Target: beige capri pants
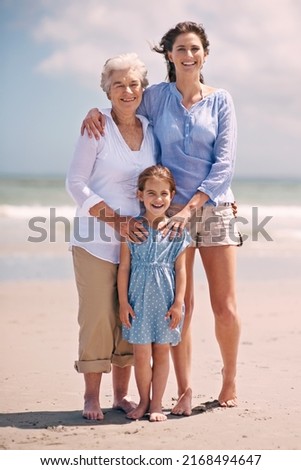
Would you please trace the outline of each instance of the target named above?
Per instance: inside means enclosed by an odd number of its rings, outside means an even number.
[[[72,249],[74,270],[79,300],[78,320],[79,326],[79,354],[78,359],[75,363],[75,369],[81,373],[110,373],[112,364],[122,367],[133,365],[132,345],[122,339],[121,324],[119,317],[119,308],[117,290],[117,275],[118,265],[95,257],[84,249],[73,245]]]

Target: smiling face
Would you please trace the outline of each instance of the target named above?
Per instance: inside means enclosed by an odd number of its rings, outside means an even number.
[[[146,210],[146,218],[151,222],[157,219],[163,218],[165,214],[171,203],[171,201],[174,195],[174,191],[171,191],[169,182],[164,179],[156,177],[152,177],[146,180],[143,191],[139,190],[138,193],[139,200],[143,202]]]
[[[194,33],[184,33],[177,36],[173,45],[172,51],[168,53],[169,60],[174,63],[175,68],[177,76],[184,73],[192,73],[194,72],[198,74],[203,65],[206,55],[200,38]]]
[[[138,73],[130,69],[125,70],[117,70],[112,72],[111,77],[111,81],[110,90],[108,93],[108,97],[112,104],[112,108],[116,111],[135,113],[141,102],[142,98],[143,89],[139,78]]]

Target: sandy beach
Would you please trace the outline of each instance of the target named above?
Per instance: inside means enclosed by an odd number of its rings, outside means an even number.
[[[57,279],[41,279],[0,282],[2,339],[0,343],[2,362],[0,408],[0,449],[18,450],[133,449],[137,450],[158,449],[221,449],[301,449],[300,412],[301,369],[300,364],[300,341],[301,337],[300,316],[301,307],[300,290],[300,249],[287,251],[286,245],[279,247],[247,243],[238,252],[238,298],[242,321],[242,333],[238,365],[238,385],[239,407],[230,409],[217,408],[215,400],[219,392],[221,363],[219,352],[214,336],[213,318],[210,308],[206,284],[199,260],[196,267],[198,274],[195,281],[196,303],[193,324],[193,413],[191,417],[176,417],[169,415],[167,421],[162,423],[151,423],[146,419],[134,422],[127,419],[121,411],[112,410],[111,376],[105,375],[102,387],[102,405],[105,411],[105,420],[101,422],[88,422],[81,417],[83,386],[82,376],[73,371],[73,363],[77,353],[77,295],[72,275],[61,279],[58,269]],[[33,254],[60,256],[71,270],[71,258],[64,245],[57,244],[29,247]],[[176,393],[176,383],[172,367],[164,399],[164,406],[167,414],[171,407]],[[134,400],[138,399],[133,377],[130,391]]]

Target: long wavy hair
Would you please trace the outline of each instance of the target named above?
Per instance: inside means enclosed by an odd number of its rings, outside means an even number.
[[[209,53],[209,41],[205,32],[203,25],[194,22],[186,21],[179,23],[173,28],[168,31],[162,38],[159,45],[152,47],[152,50],[159,53],[164,55],[166,61],[167,69],[167,78],[169,82],[176,82],[176,72],[174,64],[169,60],[168,56],[168,52],[171,52],[175,41],[178,36],[185,33],[193,33],[197,35],[200,39],[205,53],[207,56]],[[203,74],[200,71],[200,82],[204,83]]]

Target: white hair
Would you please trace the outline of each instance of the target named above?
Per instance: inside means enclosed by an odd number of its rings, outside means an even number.
[[[134,71],[138,73],[139,79],[143,88],[145,88],[148,86],[147,71],[145,64],[139,59],[137,53],[127,53],[125,54],[121,54],[107,60],[104,65],[101,76],[101,81],[100,85],[104,92],[108,93],[110,89],[111,85],[111,77],[113,72],[123,70],[129,69]]]

